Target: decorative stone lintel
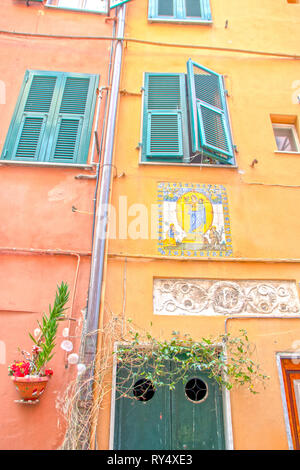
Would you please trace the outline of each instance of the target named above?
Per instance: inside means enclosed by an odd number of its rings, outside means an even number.
[[[155,315],[193,315],[198,316],[253,314],[287,316],[300,314],[300,304],[295,281],[267,280],[227,280],[205,279],[154,279],[153,299]]]

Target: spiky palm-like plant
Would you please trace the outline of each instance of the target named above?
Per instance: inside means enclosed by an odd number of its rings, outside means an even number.
[[[36,339],[29,333],[30,338],[38,348],[38,352],[35,359],[34,363],[37,375],[41,373],[47,362],[49,362],[54,355],[53,350],[56,343],[55,343],[58,326],[58,322],[62,321],[66,319],[65,313],[66,309],[65,305],[68,301],[69,297],[69,291],[67,283],[62,282],[60,286],[58,286],[55,299],[53,306],[49,305],[49,313],[48,317],[44,312],[42,319],[42,323],[38,321],[38,325],[41,331],[39,338]]]

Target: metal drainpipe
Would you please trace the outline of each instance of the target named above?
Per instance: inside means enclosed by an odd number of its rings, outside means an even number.
[[[91,274],[89,290],[85,329],[85,336],[81,351],[83,362],[87,365],[91,365],[85,377],[88,381],[89,385],[83,394],[82,399],[91,399],[91,395],[93,383],[92,379],[94,375],[94,361],[97,349],[99,316],[102,288],[106,240],[106,233],[108,222],[108,216],[107,205],[109,201],[111,178],[113,150],[117,109],[121,68],[126,5],[122,5],[118,12],[118,24],[117,35],[118,39],[116,44],[109,110],[107,125],[106,141],[102,166],[102,172],[98,204],[98,214],[95,231],[93,254],[92,259]]]
[[[99,151],[97,167],[96,172],[96,182],[94,194],[93,205],[93,213],[92,236],[92,241],[91,245],[93,250],[94,243],[95,229],[97,203],[97,199],[99,184],[100,169],[102,168],[102,157],[101,159],[103,146],[105,132],[106,122],[105,116],[107,116],[108,97],[108,93],[111,87],[112,73],[111,74],[112,68],[112,61],[114,49],[114,41],[112,41],[109,61],[107,83],[107,87],[101,87],[100,91],[102,94],[102,88],[107,90],[105,101],[104,116],[101,135],[101,139],[99,147]],[[116,34],[116,21],[114,21],[113,26],[113,38]],[[94,154],[95,146],[92,151],[92,158],[94,164]],[[96,134],[94,134],[94,141],[93,143],[96,147]],[[88,309],[88,300],[87,302],[87,311]],[[95,127],[95,131],[98,129]]]

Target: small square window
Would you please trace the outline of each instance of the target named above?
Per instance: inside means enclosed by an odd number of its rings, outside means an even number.
[[[156,21],[186,23],[199,23],[210,24],[212,21],[210,4],[210,0],[149,0],[149,10],[148,17],[150,21]]]
[[[296,129],[294,125],[290,124],[273,124],[273,129],[277,146],[277,150],[281,152],[300,152],[300,148],[299,141]]]

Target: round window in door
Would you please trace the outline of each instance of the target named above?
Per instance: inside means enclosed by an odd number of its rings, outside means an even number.
[[[151,381],[146,379],[141,379],[136,382],[133,387],[133,394],[134,396],[137,400],[145,402],[151,399],[154,395],[155,391],[153,385]]]
[[[198,378],[192,378],[186,383],[185,388],[185,394],[188,400],[193,402],[196,403],[200,403],[206,400],[206,399],[208,395],[208,388],[206,383],[202,380]]]

